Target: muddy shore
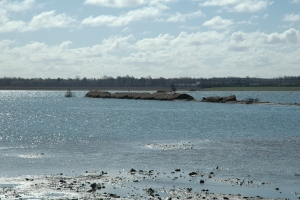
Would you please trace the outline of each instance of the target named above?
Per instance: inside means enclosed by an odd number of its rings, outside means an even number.
[[[129,169],[126,171],[120,171],[118,175],[110,175],[106,172],[102,171],[96,172],[86,172],[85,174],[74,176],[67,176],[63,174],[36,176],[28,176],[8,178],[0,178],[0,199],[59,199],[63,200],[70,199],[157,199],[164,199],[168,200],[175,199],[204,199],[225,200],[234,199],[253,200],[264,199],[268,200],[281,198],[266,198],[255,195],[251,196],[243,196],[240,194],[217,194],[210,191],[213,181],[217,181],[217,177],[219,166],[216,169],[208,172],[198,171],[189,172],[182,169],[175,169],[168,172],[164,172],[153,170]],[[234,184],[237,186],[245,185],[245,187],[259,187],[251,180],[240,179],[228,179],[221,180],[225,183]],[[173,182],[173,186],[161,185],[161,181]],[[191,187],[182,187],[178,182],[185,183],[191,182],[186,186],[194,185]],[[279,188],[273,188],[274,192],[281,193]]]

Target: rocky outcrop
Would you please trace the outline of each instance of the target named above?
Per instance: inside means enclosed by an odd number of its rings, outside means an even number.
[[[123,99],[127,99],[146,100],[151,100],[170,101],[177,100],[190,101],[194,100],[194,98],[188,94],[184,94],[172,92],[161,92],[151,93],[143,92],[145,93],[129,92],[118,92],[114,93],[97,91],[89,91],[85,96],[85,97],[96,98],[104,98]]]
[[[230,95],[232,96],[222,97],[217,96],[215,97],[205,97],[207,98],[203,97],[204,98],[200,101],[202,102],[206,102],[219,103],[235,102],[237,101],[237,100],[235,95]]]

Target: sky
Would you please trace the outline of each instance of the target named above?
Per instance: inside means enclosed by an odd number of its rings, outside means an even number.
[[[158,77],[173,78],[185,77],[198,78],[225,77],[248,77],[271,78],[283,76],[300,76],[300,0],[0,0],[0,78],[7,77],[38,78],[101,78],[105,76],[127,76],[160,78]]]

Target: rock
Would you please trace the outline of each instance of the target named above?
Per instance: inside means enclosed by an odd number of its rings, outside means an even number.
[[[205,181],[204,180],[200,180],[200,184],[204,184]]]
[[[136,172],[136,170],[132,168],[130,171],[131,174],[135,174]]]
[[[94,183],[90,185],[90,187],[95,189],[97,186],[97,185],[98,184]]]
[[[182,170],[180,169],[175,169],[175,172],[180,172]]]
[[[236,96],[234,95],[230,95],[232,96],[222,97],[217,96],[213,97],[205,97],[207,98],[203,97],[204,98],[200,101],[202,102],[206,102],[219,103],[224,103],[237,101]]]
[[[154,190],[151,188],[147,189],[146,192],[147,192],[149,196],[154,196]]]
[[[144,93],[130,92],[119,92],[113,93],[97,91],[89,91],[85,96],[85,97],[98,98],[109,98],[122,99],[149,100],[157,100],[166,101],[181,100],[190,101],[195,99],[191,96],[187,94],[176,93],[172,92],[162,92],[150,93],[142,92]]]
[[[196,172],[192,172],[188,174],[190,175],[188,176],[195,176],[199,174]]]

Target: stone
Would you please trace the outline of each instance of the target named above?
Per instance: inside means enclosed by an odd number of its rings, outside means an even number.
[[[89,186],[92,188],[96,188],[98,186],[96,185],[98,184],[94,183]]]
[[[192,172],[188,174],[190,175],[188,176],[195,176],[199,174],[196,172]]]
[[[131,174],[135,174],[136,172],[136,170],[132,168],[130,171]]]

